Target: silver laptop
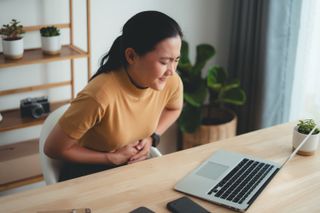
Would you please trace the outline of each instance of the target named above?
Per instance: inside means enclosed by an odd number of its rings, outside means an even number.
[[[194,170],[178,182],[175,187],[176,190],[225,206],[234,210],[242,212],[246,211],[253,202],[271,180],[277,173],[296,153],[308,139],[316,128],[316,126],[287,159],[282,165],[280,165],[274,162],[260,159],[254,157],[232,152],[221,150],[216,151],[210,157]]]

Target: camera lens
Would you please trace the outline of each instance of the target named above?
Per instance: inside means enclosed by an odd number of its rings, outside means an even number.
[[[35,103],[31,111],[32,117],[34,118],[38,118],[44,113],[44,109],[42,105],[38,103]]]

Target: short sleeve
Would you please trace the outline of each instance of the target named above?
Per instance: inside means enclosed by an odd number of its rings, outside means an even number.
[[[183,86],[182,81],[179,75],[177,74],[175,74],[174,79],[170,86],[171,86],[171,91],[169,96],[168,101],[166,105],[166,108],[173,109],[178,109],[182,108],[183,102]]]
[[[60,119],[58,123],[65,133],[70,137],[77,140],[81,138],[85,133],[97,123],[100,122],[104,115],[105,110],[103,106],[97,102],[94,98],[84,93],[79,93],[75,100],[72,101],[70,106]]]

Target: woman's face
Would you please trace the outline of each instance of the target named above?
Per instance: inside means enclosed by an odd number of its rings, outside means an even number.
[[[175,36],[177,37],[168,38],[158,43],[153,51],[149,52],[142,56],[136,55],[134,62],[129,67],[129,73],[132,78],[139,86],[151,88],[155,90],[162,90],[166,84],[167,78],[171,76],[175,73],[180,57],[181,40],[180,36]]]

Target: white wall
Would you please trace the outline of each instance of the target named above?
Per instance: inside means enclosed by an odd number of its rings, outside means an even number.
[[[219,64],[225,66],[227,62],[231,16],[232,0],[120,0],[91,0],[91,29],[92,71],[97,70],[100,58],[110,47],[114,39],[121,33],[121,29],[123,25],[130,17],[139,12],[145,10],[157,10],[166,13],[177,21],[181,26],[185,36],[184,38],[189,42],[191,54],[191,60],[194,61],[195,51],[195,46],[200,43],[209,43],[215,46],[217,53],[214,59],[210,64]],[[6,24],[13,18],[20,20],[25,26],[43,24],[63,23],[68,22],[68,5],[66,0],[58,0],[52,1],[46,0],[0,0],[0,24]],[[0,90],[13,88],[48,82],[59,81],[69,78],[69,62],[54,62],[54,63],[42,65],[31,65],[5,69],[1,69],[0,76]],[[17,107],[19,106],[19,100],[28,96],[36,96],[48,94],[51,100],[56,100],[70,97],[70,90],[67,88],[54,89],[49,93],[45,91],[0,97],[0,110]],[[85,50],[86,44],[86,20],[83,14],[85,14],[85,1],[74,1],[75,7],[75,39],[76,43]],[[33,127],[26,129],[0,133],[0,143],[5,144],[38,137],[40,127]],[[76,67],[76,90],[77,92],[86,85],[86,59],[77,60]],[[174,126],[162,139],[162,144],[160,149],[165,153],[170,152],[175,150],[176,130]],[[26,48],[36,47],[40,45],[40,37],[38,33],[30,33],[25,36],[25,44]],[[69,43],[68,30],[63,30],[63,43]],[[0,46],[0,51],[2,51],[2,46]]]

